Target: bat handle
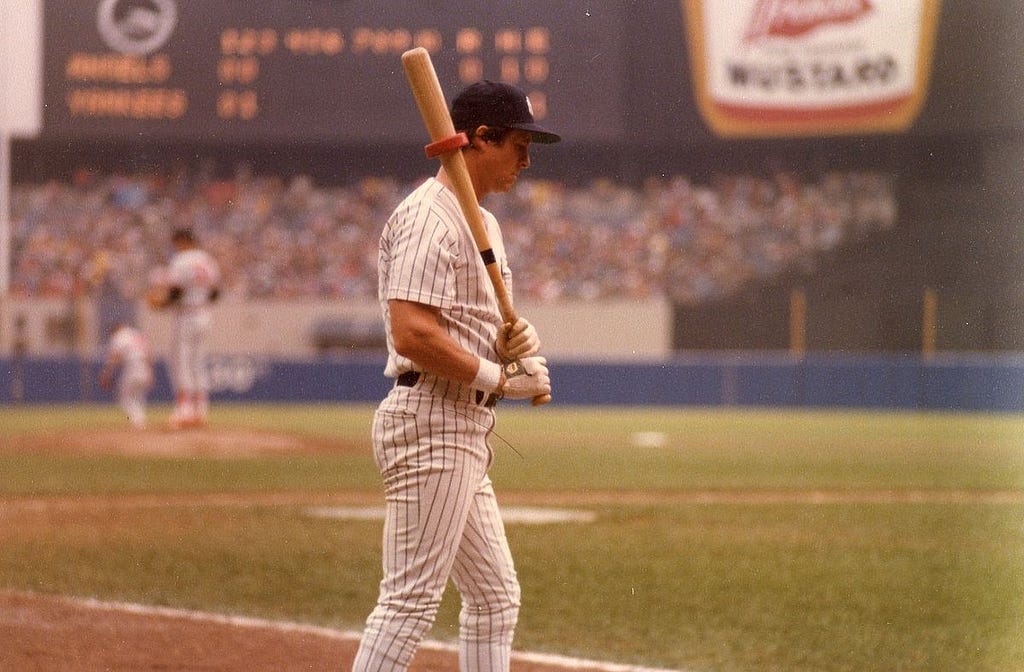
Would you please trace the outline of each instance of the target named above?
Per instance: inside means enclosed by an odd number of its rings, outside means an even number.
[[[540,406],[548,403],[552,400],[552,396],[549,394],[544,394],[534,397],[531,401],[531,406]]]

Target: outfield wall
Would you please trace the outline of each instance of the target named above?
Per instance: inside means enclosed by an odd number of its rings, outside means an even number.
[[[213,328],[210,334],[211,351],[236,355],[255,355],[296,361],[321,355],[324,351],[318,344],[318,333],[332,329],[344,331],[335,335],[348,342],[328,349],[349,352],[353,347],[375,349],[383,346],[383,325],[379,304],[374,300],[280,300],[242,301],[229,297],[214,306]],[[561,359],[659,359],[671,354],[673,308],[663,299],[631,301],[517,303],[518,312],[534,323],[543,336],[545,353]],[[85,299],[75,302],[52,299],[0,299],[0,357],[12,356],[20,340],[24,351],[33,356],[56,357],[72,354],[100,356],[105,340],[105,318],[94,300]],[[146,333],[155,356],[162,357],[170,351],[174,320],[170,312],[153,312],[140,302],[131,307],[132,320]]]
[[[799,359],[773,354],[736,354],[728,355],[680,357],[648,362],[603,362],[551,359],[555,404],[839,408],[1024,412],[1024,356],[941,356],[926,360],[916,356],[838,356],[814,355]],[[383,363],[381,354],[298,361],[239,354],[218,354],[210,359],[214,402],[377,402],[391,385],[382,375]],[[109,402],[112,397],[95,386],[100,362],[93,358],[60,357],[15,359],[0,359],[0,400],[1,404]],[[152,401],[169,402],[171,393],[164,361],[159,362]]]

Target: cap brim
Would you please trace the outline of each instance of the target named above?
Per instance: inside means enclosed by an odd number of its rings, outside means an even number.
[[[542,144],[551,144],[561,141],[561,136],[546,129],[536,124],[526,123],[521,123],[512,125],[513,128],[530,132],[532,141]]]

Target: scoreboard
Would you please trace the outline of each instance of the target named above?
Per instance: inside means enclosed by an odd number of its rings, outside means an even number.
[[[596,142],[615,140],[624,133],[623,41],[624,3],[592,3],[567,0],[481,2],[453,0],[44,0],[43,137],[68,139],[256,143],[408,143],[427,139],[401,65],[400,54],[414,46],[428,49],[448,101],[466,84],[485,78],[514,83],[529,93],[536,117],[571,141]]]

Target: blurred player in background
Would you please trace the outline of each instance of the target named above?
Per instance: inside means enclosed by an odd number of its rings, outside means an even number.
[[[520,588],[488,470],[493,457],[488,438],[495,423],[494,403],[501,397],[524,399],[550,393],[550,379],[536,330],[525,318],[504,326],[491,282],[444,168],[400,203],[383,229],[379,248],[379,294],[386,326],[388,357],[385,374],[397,382],[376,410],[372,433],[374,455],[384,481],[386,509],[383,539],[383,577],[377,605],[368,618],[353,668],[357,672],[406,671],[422,637],[433,623],[448,579],[453,580],[463,602],[460,620],[460,668],[465,672],[507,672],[520,603]],[[466,89],[453,101],[452,116],[456,131],[465,131],[471,142],[463,151],[477,198],[509,191],[529,162],[530,141],[552,143],[561,138],[535,124],[528,99],[517,87],[483,81]],[[494,253],[509,288],[508,266],[498,223],[492,214],[482,209]]]
[[[115,373],[120,370],[116,396],[118,403],[127,416],[133,427],[140,430],[146,427],[147,403],[147,395],[152,386],[153,380],[152,362],[148,342],[141,331],[125,322],[119,322],[112,326],[106,357],[99,376],[99,385],[105,390],[112,389]]]
[[[171,240],[175,250],[168,266],[161,274],[147,298],[153,308],[173,310],[175,317],[170,374],[175,397],[175,406],[168,425],[173,429],[204,426],[207,421],[209,384],[206,366],[207,344],[212,319],[210,306],[219,297],[221,276],[219,266],[213,257],[200,247],[192,231],[188,229],[179,229],[173,232]]]

